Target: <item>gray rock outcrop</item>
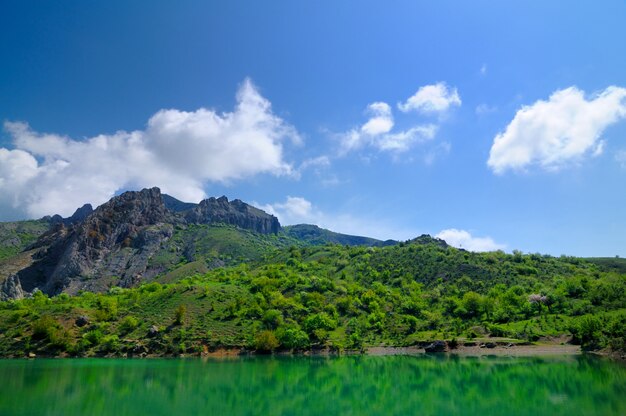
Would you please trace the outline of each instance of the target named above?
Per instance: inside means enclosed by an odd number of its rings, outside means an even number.
[[[278,233],[280,230],[280,224],[277,218],[268,214],[261,210],[247,204],[238,199],[229,202],[225,196],[218,198],[211,198],[203,200],[196,206],[186,211],[182,212],[185,220],[189,223],[205,224],[216,223],[223,223],[254,231],[263,234]]]
[[[24,299],[24,293],[22,289],[20,281],[17,275],[10,275],[0,286],[0,300],[5,301],[11,299]]]

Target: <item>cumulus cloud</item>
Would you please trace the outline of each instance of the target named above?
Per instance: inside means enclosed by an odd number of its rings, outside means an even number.
[[[398,108],[403,112],[415,111],[426,114],[441,113],[445,113],[451,106],[461,106],[461,99],[456,88],[449,88],[445,82],[439,82],[439,83],[420,87],[414,95],[407,99],[406,103],[399,103]]]
[[[297,131],[282,119],[273,114],[270,101],[261,96],[250,80],[245,80],[238,91],[236,107],[233,111],[221,114],[204,108],[189,112],[173,109],[159,111],[149,120],[145,129],[131,132],[122,131],[79,140],[55,134],[38,133],[22,122],[6,122],[3,126],[12,138],[15,150],[0,148],[0,214],[4,218],[37,217],[49,214],[70,215],[76,207],[86,202],[100,205],[122,189],[158,185],[165,192],[183,200],[197,201],[205,197],[204,186],[207,182],[227,182],[246,178],[259,174],[294,175],[294,168],[284,160],[283,149],[284,140],[301,141]]]
[[[306,223],[310,223],[315,224],[319,223],[320,219],[323,215],[318,210],[314,209],[313,204],[309,201],[302,197],[287,196],[286,201],[269,204],[263,204],[253,203],[253,205],[257,206],[261,209],[277,217],[282,225],[286,225]]]
[[[522,170],[530,166],[536,166],[548,170],[556,170],[580,160],[587,155],[596,156],[602,153],[604,144],[600,137],[607,127],[626,117],[626,89],[612,86],[586,100],[584,92],[575,87],[568,88],[554,92],[547,101],[540,100],[531,105],[522,107],[504,131],[495,136],[487,164],[498,175],[508,170]]]
[[[341,141],[341,149],[343,153],[358,149],[366,146],[370,146],[382,151],[403,152],[408,150],[414,144],[430,140],[434,138],[437,130],[437,126],[433,124],[428,124],[418,125],[402,131],[392,132],[394,125],[394,121],[391,108],[387,103],[381,102],[376,102],[368,105],[366,112],[370,117],[363,125],[340,135]]]
[[[332,231],[347,234],[365,236],[384,240],[388,239],[405,240],[416,237],[419,233],[406,227],[397,227],[378,218],[374,221],[370,218],[361,218],[352,214],[323,212],[308,200],[302,197],[288,196],[285,201],[267,204],[252,203],[252,204],[277,217],[282,225],[305,224],[313,224]]]
[[[435,237],[444,240],[452,246],[465,249],[470,251],[479,252],[500,250],[505,248],[505,245],[497,243],[490,237],[475,237],[465,230],[453,229],[445,229],[438,233]]]
[[[361,126],[361,132],[366,135],[375,136],[389,132],[394,127],[394,122],[391,111],[391,107],[387,103],[381,102],[376,102],[368,105],[367,112],[372,116],[365,124]]]

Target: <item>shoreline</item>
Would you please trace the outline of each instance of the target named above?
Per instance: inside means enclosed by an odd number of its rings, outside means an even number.
[[[280,351],[266,352],[251,350],[241,347],[234,347],[207,349],[198,353],[187,353],[178,355],[145,353],[139,354],[115,354],[80,356],[38,354],[30,353],[25,356],[8,356],[0,357],[1,360],[24,359],[30,360],[40,358],[49,359],[112,358],[145,359],[168,358],[201,358],[234,359],[257,356],[326,357],[353,356],[439,356],[484,357],[492,356],[505,357],[546,357],[592,355],[609,359],[615,361],[626,362],[626,355],[612,351],[583,351],[579,345],[565,344],[517,344],[493,343],[488,346],[484,344],[470,343],[470,345],[459,345],[453,348],[446,346],[444,350],[427,352],[424,345],[402,346],[373,346],[365,347],[359,350],[338,350],[327,348],[296,351],[284,350]]]
[[[468,346],[460,345],[455,348],[439,352],[426,352],[424,348],[416,347],[373,347],[367,348],[365,354],[377,356],[394,355],[435,355],[440,354],[447,355],[470,356],[480,357],[481,356],[509,356],[524,357],[545,356],[568,355],[582,355],[583,352],[579,345],[551,345],[517,345],[511,346],[497,345],[494,347],[482,347],[478,345]]]

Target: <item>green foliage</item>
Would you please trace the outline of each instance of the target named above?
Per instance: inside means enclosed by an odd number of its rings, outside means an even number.
[[[99,346],[102,341],[104,337],[103,332],[99,329],[95,329],[87,332],[83,335],[83,339],[87,341],[89,344],[87,345],[94,346]]]
[[[47,353],[70,353],[84,355],[126,353],[137,347],[152,354],[179,354],[219,347],[249,347],[268,352],[278,349],[295,350],[317,347],[357,349],[378,345],[406,345],[439,338],[455,339],[460,343],[469,338],[501,337],[526,341],[571,334],[586,349],[612,348],[623,351],[626,337],[626,275],[579,258],[502,253],[471,253],[448,247],[426,237],[389,247],[354,247],[339,245],[308,246],[284,236],[262,236],[225,227],[210,228],[190,225],[191,233],[218,251],[214,260],[220,257],[219,250],[246,242],[239,260],[220,258],[226,266],[200,272],[194,265],[193,273],[171,280],[166,284],[151,282],[134,289],[113,288],[106,294],[81,293],[77,296],[60,295],[50,299],[40,291],[28,299],[0,303],[0,345],[0,352],[8,356],[24,350],[24,339],[32,339],[29,348]],[[80,328],[67,324],[81,314],[94,318],[90,325]],[[180,229],[177,245],[187,243]],[[231,242],[217,242],[217,235],[227,238]]]
[[[138,319],[133,316],[129,315],[130,316],[127,316],[120,322],[119,329],[122,334],[126,334],[131,332],[137,328],[139,324],[139,323]]]
[[[99,296],[97,300],[97,307],[96,312],[94,315],[97,320],[103,322],[112,321],[116,319],[118,315],[118,299],[113,295],[111,296]]]
[[[51,337],[54,331],[60,327],[57,321],[48,315],[45,315],[33,322],[32,327],[32,338],[38,340],[49,340]]]
[[[279,327],[276,331],[276,336],[280,344],[284,347],[288,349],[303,349],[309,346],[309,337],[306,333],[296,326],[287,326]]]
[[[255,336],[254,341],[254,348],[259,351],[264,352],[270,352],[278,348],[280,344],[273,331],[265,330],[260,332]]]
[[[186,305],[182,304],[180,304],[176,310],[175,315],[175,324],[179,325],[183,325],[185,317],[187,313],[187,309]]]

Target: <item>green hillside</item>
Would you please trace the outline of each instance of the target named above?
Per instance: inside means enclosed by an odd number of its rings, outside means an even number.
[[[168,354],[195,353],[221,347],[233,347],[270,351],[329,347],[338,350],[384,345],[407,346],[438,339],[461,341],[539,342],[546,338],[570,337],[586,349],[610,348],[623,351],[626,340],[626,274],[605,270],[596,264],[580,258],[501,253],[473,253],[453,248],[427,237],[389,247],[347,247],[343,245],[308,246],[292,244],[288,237],[235,234],[226,226],[218,239],[215,229],[199,227],[192,232],[175,236],[163,252],[172,253],[171,259],[154,259],[170,264],[173,258],[180,262],[169,273],[201,260],[193,258],[181,260],[187,236],[194,234],[195,254],[215,248],[216,258],[227,250],[234,265],[198,271],[192,270],[132,289],[111,288],[108,294],[83,293],[75,298],[64,294],[51,298],[39,293],[29,299],[0,303],[0,356],[23,356],[29,353],[53,355]]]
[[[32,220],[30,221],[4,222],[0,222],[0,262],[17,254],[26,248],[30,244],[36,241],[38,237],[48,230],[50,226],[49,222],[44,220]]]
[[[369,246],[383,246],[396,244],[398,242],[391,240],[382,241],[372,238],[359,236],[355,236],[337,233],[326,229],[321,228],[315,225],[305,224],[300,224],[283,227],[284,234],[308,245],[324,245],[328,243],[354,246],[358,245]]]

